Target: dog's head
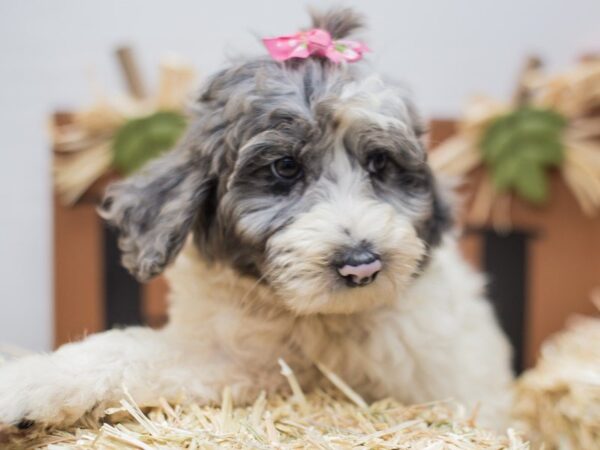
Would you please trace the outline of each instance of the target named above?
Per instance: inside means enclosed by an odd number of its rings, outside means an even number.
[[[282,305],[298,314],[354,312],[392,300],[413,281],[450,224],[449,210],[440,197],[420,140],[421,128],[414,110],[401,89],[362,69],[359,64],[337,65],[324,59],[312,58],[281,63],[268,59],[258,59],[232,66],[209,79],[196,104],[195,119],[177,147],[129,179],[109,187],[101,212],[105,218],[119,229],[124,265],[142,281],[160,273],[176,256],[190,232],[204,259],[230,265],[242,276],[253,276],[271,287]],[[328,30],[334,38],[343,38],[360,26],[359,17],[349,10],[336,10],[314,18],[314,26]]]

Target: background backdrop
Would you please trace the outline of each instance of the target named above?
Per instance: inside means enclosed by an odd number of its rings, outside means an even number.
[[[80,107],[91,101],[90,72],[109,94],[124,91],[112,51],[117,44],[130,43],[135,49],[149,86],[156,81],[156,67],[162,55],[175,52],[192,61],[202,77],[220,67],[229,57],[248,52],[264,54],[256,36],[291,33],[308,23],[304,1],[230,0],[209,1],[191,0],[99,0],[21,1],[0,0],[0,227],[0,344],[9,343],[36,350],[50,349],[52,343],[51,228],[51,201],[50,151],[45,127],[48,114],[57,108],[70,109]],[[457,115],[468,94],[483,92],[502,98],[510,95],[516,74],[527,54],[540,54],[550,69],[562,68],[582,54],[600,48],[600,2],[596,0],[512,0],[448,1],[370,0],[341,2],[358,7],[367,15],[370,28],[364,35],[375,52],[368,58],[381,72],[409,82],[426,117]],[[317,4],[323,7],[333,2],[322,1]]]

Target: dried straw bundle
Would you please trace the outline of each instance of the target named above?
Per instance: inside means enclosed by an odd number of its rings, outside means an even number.
[[[591,450],[600,448],[600,318],[579,317],[572,321],[568,329],[558,335],[543,347],[541,357],[536,367],[523,375],[517,385],[517,398],[515,409],[517,418],[522,420],[530,437],[541,444],[545,444],[545,449]]]
[[[184,112],[187,108],[188,97],[195,80],[195,73],[191,66],[174,58],[165,59],[160,63],[159,83],[156,93],[152,96],[142,96],[144,90],[140,86],[139,75],[135,69],[131,56],[126,57],[125,71],[129,78],[136,80],[133,84],[134,88],[130,94],[116,98],[109,98],[97,88],[96,100],[90,107],[74,113],[66,124],[52,119],[49,124],[49,130],[54,150],[53,173],[55,186],[63,204],[74,205],[93,183],[110,170],[114,163],[113,144],[115,136],[119,129],[129,121],[138,118],[145,117],[160,111],[169,111]]]
[[[55,430],[12,442],[13,448],[81,449],[198,449],[202,448],[267,449],[271,448],[286,449],[313,448],[330,449],[385,448],[424,450],[467,450],[490,449],[524,450],[530,447],[510,430],[505,437],[476,427],[472,417],[468,417],[465,410],[450,403],[437,403],[407,407],[389,399],[367,406],[359,396],[333,374],[321,368],[339,390],[317,390],[304,396],[289,368],[282,362],[282,373],[288,378],[293,394],[289,399],[278,396],[268,398],[263,394],[250,407],[234,407],[228,390],[224,391],[221,407],[203,407],[193,404],[172,406],[162,399],[159,406],[144,414],[129,396],[121,401],[121,407],[107,411],[114,418],[111,424],[106,423],[100,427],[88,420],[68,430]]]
[[[600,213],[600,60],[588,60],[580,63],[565,73],[547,76],[540,71],[538,64],[528,64],[521,77],[515,98],[512,102],[500,102],[484,96],[475,97],[467,106],[463,117],[458,126],[457,134],[444,142],[432,153],[430,163],[436,172],[453,177],[463,177],[484,164],[482,149],[482,137],[493,122],[524,104],[544,110],[552,110],[563,116],[567,123],[561,139],[564,150],[564,159],[560,167],[562,178],[574,195],[584,214],[592,217]],[[469,214],[469,221],[474,224],[484,224],[490,219],[497,228],[511,228],[510,210],[511,196],[508,192],[500,192],[494,184],[488,166],[476,191]]]

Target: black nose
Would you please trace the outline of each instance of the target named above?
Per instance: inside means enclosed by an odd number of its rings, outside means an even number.
[[[369,250],[359,249],[354,249],[344,253],[336,264],[337,271],[341,277],[345,279],[348,286],[353,287],[365,286],[373,282],[382,268],[382,263],[378,255]]]

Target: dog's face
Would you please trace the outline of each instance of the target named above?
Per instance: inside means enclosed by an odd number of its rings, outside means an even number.
[[[255,277],[272,288],[279,303],[297,314],[355,312],[394,300],[418,275],[430,252],[450,223],[448,209],[440,199],[419,138],[419,127],[411,107],[400,90],[373,75],[365,76],[353,67],[312,60],[284,64],[261,59],[229,69],[210,79],[197,103],[196,118],[178,147],[133,177],[110,188],[103,206],[103,215],[120,229],[124,265],[142,280],[157,274],[177,255],[190,231],[202,255],[209,261],[228,264],[243,276]]]

